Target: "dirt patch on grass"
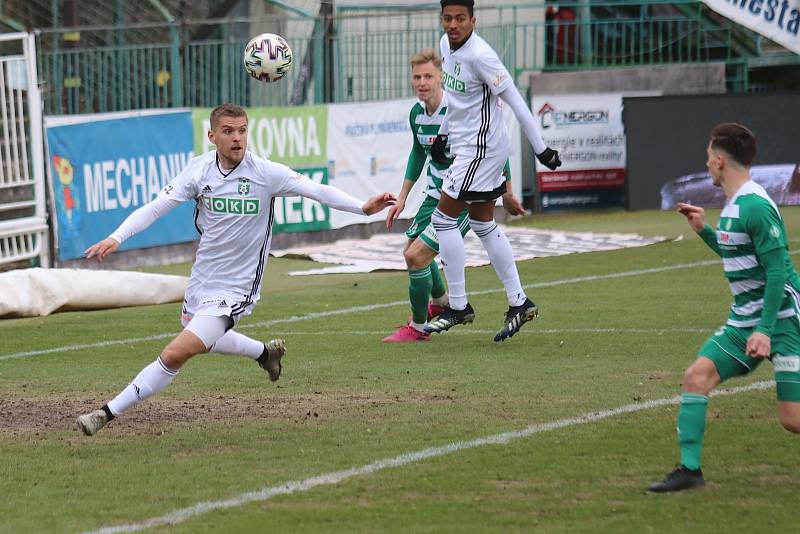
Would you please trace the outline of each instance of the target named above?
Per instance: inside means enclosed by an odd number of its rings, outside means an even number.
[[[352,413],[370,408],[407,402],[453,401],[451,396],[415,392],[405,396],[374,394],[336,394],[318,393],[302,395],[277,396],[269,399],[222,395],[199,397],[187,400],[183,399],[153,398],[143,402],[109,424],[109,428],[136,433],[159,434],[166,430],[188,424],[215,422],[234,423],[244,421],[280,419],[303,423],[340,414]],[[34,435],[49,432],[79,430],[76,421],[78,415],[99,408],[108,399],[92,398],[72,398],[59,396],[16,398],[0,397],[0,436]]]
[[[221,395],[195,398],[188,400],[151,398],[108,424],[110,428],[123,429],[136,432],[158,433],[171,426],[178,426],[184,423],[229,422],[276,419],[292,420],[299,422],[331,415],[336,412],[351,412],[360,408],[396,403],[395,398],[383,398],[364,395],[332,395],[315,394],[298,396],[284,396],[267,399],[246,398]],[[76,419],[78,415],[99,408],[107,399],[91,398],[80,398],[54,397],[10,398],[0,397],[0,435],[16,435],[60,431],[78,430]]]

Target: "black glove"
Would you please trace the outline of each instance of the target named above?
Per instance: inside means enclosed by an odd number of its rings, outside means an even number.
[[[442,165],[448,165],[452,163],[452,159],[447,152],[446,148],[448,140],[448,136],[439,134],[436,138],[431,146],[430,151],[431,160]]]
[[[554,170],[559,167],[562,163],[559,157],[559,152],[548,147],[541,153],[536,155],[537,159],[545,166],[551,170]]]

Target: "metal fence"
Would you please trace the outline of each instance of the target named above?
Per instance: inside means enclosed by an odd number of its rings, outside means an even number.
[[[0,34],[0,42],[4,50],[0,57],[0,268],[36,260],[40,266],[49,266],[49,248],[47,218],[45,210],[45,184],[44,173],[41,100],[36,82],[35,45],[33,37],[25,33]]]
[[[195,21],[115,27],[38,30],[39,62],[45,110],[50,115],[178,106],[210,107],[227,100],[250,106],[376,100],[409,96],[408,57],[426,46],[437,47],[441,32],[436,9],[372,10],[341,11],[331,18],[288,17],[268,20],[236,19]],[[476,12],[478,33],[492,44],[519,82],[527,72],[597,69],[615,67],[723,61],[730,65],[730,90],[747,90],[746,66],[729,29],[715,22],[701,3],[692,1],[665,2],[644,0],[637,2],[594,2],[587,12],[586,3],[558,4],[558,13],[544,4],[496,7]],[[283,34],[292,46],[295,62],[291,78],[278,83],[266,84],[249,79],[241,65],[241,52],[250,36],[267,31]]]

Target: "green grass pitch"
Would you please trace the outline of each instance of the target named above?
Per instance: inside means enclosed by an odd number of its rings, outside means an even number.
[[[647,495],[644,488],[673,468],[678,458],[675,430],[676,405],[667,404],[539,432],[504,443],[475,446],[472,440],[678,395],[683,372],[706,337],[725,320],[731,299],[719,262],[677,214],[657,212],[594,212],[585,214],[536,216],[517,223],[557,229],[636,232],[685,238],[642,248],[531,260],[517,264],[524,284],[541,309],[541,317],[502,345],[491,341],[506,308],[503,291],[490,267],[467,270],[467,283],[477,315],[475,323],[433,337],[428,344],[386,345],[379,341],[408,316],[407,295],[405,272],[289,278],[287,271],[308,266],[307,261],[271,259],[265,274],[261,301],[239,330],[260,339],[285,337],[288,349],[281,381],[271,384],[254,362],[232,356],[204,355],[191,360],[167,390],[119,418],[91,439],[78,433],[74,417],[106,402],[157,356],[169,336],[179,330],[179,304],[66,314],[0,322],[0,532],[77,532],[121,525],[136,528],[175,512],[195,507],[178,525],[149,527],[148,532],[669,532],[792,531],[796,528],[793,504],[800,489],[798,437],[784,431],[777,420],[773,387],[717,397],[710,401],[703,464],[708,488],[674,495]],[[252,500],[246,494],[369,465],[381,466],[333,482]],[[387,467],[377,462],[448,445],[453,451]],[[800,208],[783,208],[790,238],[800,239]],[[726,385],[732,388],[773,379],[768,363],[751,376]],[[187,264],[152,270],[188,274]],[[226,498],[242,505],[219,507]]]

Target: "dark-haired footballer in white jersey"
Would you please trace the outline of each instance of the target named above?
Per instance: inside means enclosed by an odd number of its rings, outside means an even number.
[[[507,294],[509,307],[502,327],[494,337],[494,341],[502,341],[514,335],[526,323],[538,315],[538,308],[526,295],[521,285],[511,247],[503,231],[494,220],[495,200],[505,192],[506,185],[500,173],[511,149],[501,112],[500,99],[510,106],[533,147],[539,161],[553,170],[561,164],[558,153],[546,146],[529,110],[495,51],[475,33],[474,0],[441,0],[441,21],[445,33],[440,42],[444,88],[448,99],[448,109],[438,135],[429,152],[434,160],[448,159],[445,150],[448,140],[454,160],[443,180],[441,198],[431,219],[439,239],[441,256],[449,288],[449,306],[424,329],[428,332],[443,332],[456,325],[472,322],[476,314],[467,299],[465,283],[465,250],[457,219],[464,208],[468,208],[470,227],[480,239]]]
[[[195,224],[201,235],[185,298],[181,319],[184,330],[168,344],[155,361],[144,368],[124,390],[100,409],[80,416],[77,423],[85,434],[93,435],[109,421],[133,406],[165,388],[189,359],[198,354],[210,352],[240,355],[256,360],[274,382],[279,379],[285,346],[283,340],[273,340],[264,344],[232,330],[242,316],[249,315],[258,300],[270,246],[274,213],[274,198],[280,196],[301,196],[313,199],[338,210],[367,215],[378,212],[394,202],[394,196],[388,193],[375,196],[365,203],[335,188],[319,184],[281,164],[258,157],[247,150],[247,114],[240,106],[225,104],[212,110],[209,139],[218,149],[192,159],[185,169],[151,202],[135,211],[109,237],[86,249],[87,258],[95,257],[100,260],[118,248],[120,244],[181,203],[190,200],[196,201]]]

